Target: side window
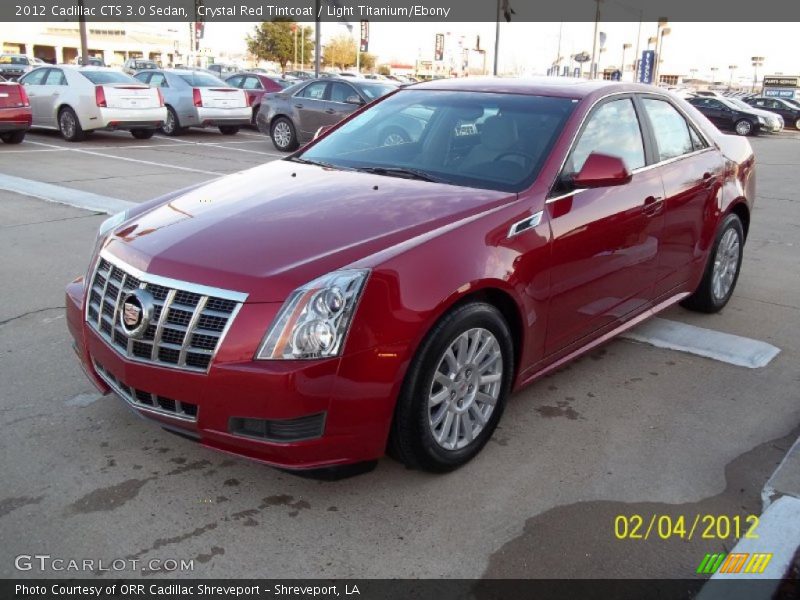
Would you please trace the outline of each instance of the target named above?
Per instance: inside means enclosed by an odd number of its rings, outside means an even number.
[[[262,89],[262,85],[258,78],[251,76],[247,76],[249,77],[244,78],[243,85],[241,86],[237,85],[237,87],[242,87],[248,90],[255,90]]]
[[[705,105],[709,108],[718,110],[723,108],[722,104],[718,101],[716,100],[707,100]]]
[[[763,100],[756,100],[755,103],[756,106],[763,107],[765,106],[765,101]]]
[[[690,138],[691,138],[693,150],[697,151],[708,147],[708,145],[699,135],[691,125],[689,127]]]
[[[307,86],[297,94],[297,96],[312,99],[317,99],[321,100],[324,98],[325,90],[327,86],[327,82],[314,82]]]
[[[230,78],[226,80],[227,81],[225,82],[234,87],[241,88],[242,86],[242,82],[243,76],[238,75]]]
[[[44,85],[58,86],[62,86],[67,85],[66,79],[62,71],[58,69],[49,69],[48,73],[44,81]]]
[[[151,86],[164,88],[168,87],[166,76],[162,73],[155,72],[157,73],[152,73],[149,81]]]
[[[633,170],[645,165],[644,148],[640,125],[631,99],[627,98],[608,102],[600,106],[590,117],[568,161],[568,170],[573,173],[579,172],[587,158],[593,152],[615,156],[623,159],[628,169]]]
[[[690,136],[688,124],[683,116],[667,101],[650,98],[644,98],[643,103],[653,128],[653,132],[655,137],[660,161],[671,159],[693,151],[693,144]]]
[[[50,69],[41,68],[31,72],[27,75],[21,78],[20,81],[23,85],[42,85],[45,77],[47,73]]]
[[[132,76],[143,83],[148,83],[149,80],[152,74],[145,72],[141,73],[138,73]]]
[[[334,102],[345,103],[346,99],[352,96],[357,96],[355,90],[350,86],[346,84],[338,82],[334,82],[331,87],[330,100]]]

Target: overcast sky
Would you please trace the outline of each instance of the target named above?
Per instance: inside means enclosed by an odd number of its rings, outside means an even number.
[[[698,69],[698,76],[708,76],[711,66],[719,69],[718,78],[727,80],[731,63],[739,66],[735,78],[752,79],[753,71],[750,58],[755,55],[766,57],[764,72],[791,74],[800,73],[800,56],[797,23],[669,23],[671,33],[664,38],[662,73],[689,75],[691,69]],[[583,51],[592,52],[593,23],[502,23],[501,28],[500,70],[517,69],[533,73],[544,72],[557,55],[559,32],[561,27],[561,55],[566,56]],[[378,55],[381,62],[398,61],[404,62],[432,56],[435,33],[450,32],[454,35],[465,35],[470,40],[480,34],[482,48],[489,51],[489,65],[493,55],[495,23],[388,23],[372,22],[371,27],[370,51]],[[606,49],[601,58],[601,67],[620,64],[623,43],[631,43],[635,49],[639,23],[601,23],[598,29],[606,33]],[[244,52],[244,35],[253,28],[253,23],[208,23],[206,27],[206,43],[213,49],[234,51],[232,41],[241,40],[238,50]],[[346,26],[335,23],[322,23],[323,40],[347,32]],[[656,34],[656,23],[642,23],[640,51],[645,49],[647,38]],[[627,54],[626,63],[631,63],[632,49]],[[359,31],[355,23],[353,36]]]

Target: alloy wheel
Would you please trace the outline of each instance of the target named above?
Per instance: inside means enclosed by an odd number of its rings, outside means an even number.
[[[284,121],[279,121],[275,126],[273,132],[273,137],[277,145],[281,148],[286,148],[290,145],[292,134],[289,124]]]
[[[718,245],[715,257],[712,278],[712,293],[717,301],[721,301],[725,299],[730,292],[739,267],[740,255],[740,242],[737,232],[731,228],[724,233]]]
[[[65,138],[71,138],[75,135],[76,125],[74,117],[68,109],[62,112],[59,123],[61,131]]]
[[[471,444],[485,427],[495,409],[501,390],[504,365],[500,346],[494,335],[485,328],[473,328],[462,333],[449,345],[440,359],[432,381],[428,399],[428,419],[430,431],[436,443],[446,450],[458,450]]]
[[[751,125],[747,120],[743,120],[736,124],[736,133],[740,135],[748,135],[751,130]]]

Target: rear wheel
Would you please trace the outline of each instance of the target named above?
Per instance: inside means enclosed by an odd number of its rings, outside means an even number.
[[[237,126],[220,126],[219,128],[220,132],[224,135],[234,135],[238,133],[239,131],[239,127]]]
[[[291,151],[297,148],[299,144],[297,138],[294,126],[290,120],[284,117],[278,117],[271,126],[271,136],[274,146],[281,151]]]
[[[167,109],[167,117],[160,130],[167,136],[176,136],[181,135],[186,132],[185,128],[181,127],[177,114],[172,107],[168,106]]]
[[[75,142],[82,141],[86,136],[74,111],[69,107],[65,107],[60,111],[58,119],[59,128],[60,132],[64,139],[70,142]]]
[[[390,437],[389,453],[409,466],[436,472],[445,472],[461,466],[478,454],[491,436],[499,421],[511,386],[514,367],[513,345],[508,325],[499,311],[488,303],[474,302],[456,308],[443,318],[427,336],[411,365],[398,400]]]
[[[753,129],[752,123],[746,119],[742,119],[737,121],[734,128],[737,134],[743,136],[747,136],[751,134]]]
[[[21,143],[24,139],[26,134],[25,130],[18,131],[8,132],[0,134],[0,138],[4,143],[11,144],[17,144]]]
[[[732,295],[739,276],[743,254],[744,236],[742,224],[738,216],[730,213],[722,222],[717,234],[714,247],[710,255],[702,280],[696,291],[681,303],[686,308],[700,312],[711,313],[717,312],[725,306]]]
[[[137,139],[144,140],[152,138],[156,130],[150,129],[134,129],[130,132],[133,137]]]
[[[795,128],[799,130],[800,130],[800,118],[798,118],[795,122]]]

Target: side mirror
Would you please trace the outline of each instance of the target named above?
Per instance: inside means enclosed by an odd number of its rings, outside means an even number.
[[[631,181],[632,175],[621,158],[593,152],[589,155],[580,171],[574,177],[572,182],[575,188],[593,188],[622,185]]]
[[[324,125],[319,128],[316,132],[313,138],[315,140],[323,135],[333,127],[332,125]]]
[[[345,103],[349,104],[360,105],[364,104],[363,100],[358,96],[357,95],[354,95],[350,96],[345,99]]]

